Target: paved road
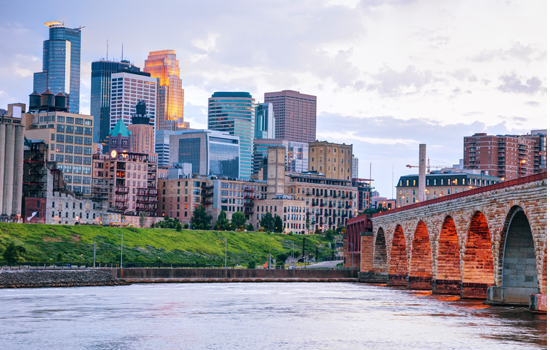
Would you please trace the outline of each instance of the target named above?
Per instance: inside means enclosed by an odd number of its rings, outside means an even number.
[[[338,264],[342,262],[342,260],[336,260],[334,261],[327,261],[313,264],[304,266],[300,266],[294,267],[298,269],[301,268],[333,268]]]

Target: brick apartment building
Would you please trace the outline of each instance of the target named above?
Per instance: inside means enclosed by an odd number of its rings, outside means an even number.
[[[470,137],[464,137],[464,169],[483,171],[486,174],[508,180],[519,178],[546,171],[547,161],[546,162],[547,146],[547,141],[546,130],[533,130],[529,135],[488,135],[485,133],[477,133]]]

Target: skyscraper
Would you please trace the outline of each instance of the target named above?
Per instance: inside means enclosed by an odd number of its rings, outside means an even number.
[[[130,72],[140,72],[140,69],[124,59],[120,62],[103,60],[92,62],[91,83],[91,98],[90,105],[91,115],[94,116],[94,127],[93,142],[100,143],[106,148],[108,145],[108,136],[111,128],[110,121],[111,84],[111,74],[125,71]]]
[[[271,139],[275,138],[275,123],[273,109],[273,105],[270,103],[261,103],[256,105],[255,114],[255,133],[254,137],[258,139]]]
[[[284,90],[279,92],[264,93],[264,102],[273,104],[275,120],[275,138],[281,138],[289,141],[304,142],[312,142],[316,141],[316,108],[317,96],[302,94],[297,91]]]
[[[143,100],[146,104],[146,115],[150,118],[150,123],[155,129],[156,123],[157,89],[158,85],[158,79],[150,77],[148,73],[140,72],[134,72],[130,73],[125,71],[120,73],[113,73],[111,80],[110,126],[111,129],[115,127],[119,119],[122,119],[125,125],[129,126],[131,122],[131,118],[136,112],[136,106],[139,100]]]
[[[253,164],[252,160],[253,156],[253,147],[255,116],[255,99],[247,92],[215,92],[209,100],[208,109],[208,129],[228,132],[232,135],[239,136],[240,140],[240,177],[245,178],[249,178],[252,174]]]
[[[157,117],[157,122],[156,129],[161,130],[176,130],[189,128],[184,122],[184,92],[180,75],[179,61],[176,59],[176,55],[174,50],[151,51],[145,63],[144,72],[150,73],[151,77],[159,78],[159,114]]]
[[[81,47],[81,28],[70,29],[65,27],[63,23],[56,21],[51,21],[44,24],[49,27],[49,40],[44,41],[43,46],[43,67],[42,72],[34,73],[33,90],[41,94],[47,90],[49,90],[55,95],[62,92],[68,96],[68,105],[70,113],[79,113],[80,81]]]

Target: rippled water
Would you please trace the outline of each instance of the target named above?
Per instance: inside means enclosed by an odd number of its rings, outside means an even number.
[[[423,292],[353,283],[234,283],[230,284],[159,284],[101,287],[0,290],[0,349],[443,349],[512,349],[545,348],[547,334],[546,315],[533,315],[525,308],[483,306],[481,301],[467,301],[447,296],[436,296]]]

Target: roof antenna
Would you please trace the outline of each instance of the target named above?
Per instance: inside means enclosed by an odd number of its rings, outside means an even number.
[[[123,42],[122,44],[122,48],[121,61],[125,59],[122,57],[124,57],[123,54]]]
[[[109,43],[108,45],[108,40],[107,38],[106,47],[106,59],[108,62],[108,51]]]

